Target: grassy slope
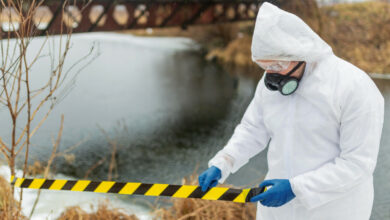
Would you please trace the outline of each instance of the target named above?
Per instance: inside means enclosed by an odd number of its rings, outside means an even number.
[[[325,18],[324,32],[323,36],[325,40],[331,44],[335,53],[341,57],[353,63],[368,72],[386,73],[390,73],[390,3],[382,2],[363,2],[365,3],[347,4],[341,4],[329,7],[322,8]]]
[[[308,24],[317,24],[313,29],[317,31],[325,41],[331,45],[335,54],[347,60],[368,72],[385,73],[390,73],[390,3],[382,2],[362,2],[364,3],[346,4],[341,4],[320,8],[321,17],[308,18],[304,19]],[[241,38],[237,38],[230,42],[226,47],[220,48],[212,48],[208,54],[208,58],[216,57],[220,61],[228,63],[234,63],[238,65],[252,65],[250,57],[250,50],[251,38],[250,34],[244,34]],[[321,22],[321,28],[318,28],[319,18]]]

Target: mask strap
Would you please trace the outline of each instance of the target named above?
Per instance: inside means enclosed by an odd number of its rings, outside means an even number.
[[[305,61],[300,61],[291,71],[286,74],[286,76],[288,76],[294,73],[304,62]]]

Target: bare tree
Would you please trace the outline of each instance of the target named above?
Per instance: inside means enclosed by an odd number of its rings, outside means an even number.
[[[82,64],[78,60],[69,70],[65,71],[64,66],[65,60],[71,47],[70,41],[72,33],[72,28],[67,28],[61,21],[61,34],[57,36],[59,41],[59,45],[49,43],[51,38],[47,32],[38,51],[32,56],[28,53],[30,51],[30,43],[40,31],[34,25],[33,19],[37,9],[41,6],[44,1],[27,0],[16,0],[12,1],[0,0],[2,11],[1,18],[2,22],[8,23],[8,31],[0,31],[0,53],[1,59],[0,74],[0,108],[4,107],[10,115],[10,137],[0,137],[0,150],[7,162],[12,176],[15,176],[16,162],[17,156],[22,156],[22,161],[23,177],[25,177],[27,169],[31,138],[46,120],[59,100],[57,97],[66,91],[66,86],[63,85],[70,72],[74,73],[74,67]],[[47,77],[41,85],[36,88],[32,88],[32,82],[33,75],[31,75],[32,67],[36,64],[38,60],[46,56],[50,58],[50,70]],[[13,198],[9,198],[9,207],[7,207],[7,219],[21,219],[21,204],[23,197],[23,190],[21,190],[18,205],[13,202]],[[66,7],[70,2],[64,1],[62,8],[62,13],[66,12]],[[55,151],[58,146],[61,135],[59,132],[58,140],[54,145]],[[49,47],[49,54],[43,54],[42,52],[45,47]],[[92,53],[93,47],[91,51],[80,60],[86,59]],[[50,156],[48,167],[52,164],[54,157]],[[79,69],[78,73],[93,60],[92,59],[86,65]],[[45,175],[46,177],[49,169],[46,169]],[[12,186],[12,195],[14,195],[14,189]],[[63,120],[61,120],[61,133]],[[65,87],[65,89],[60,90],[61,87]],[[25,155],[21,155],[23,151]]]

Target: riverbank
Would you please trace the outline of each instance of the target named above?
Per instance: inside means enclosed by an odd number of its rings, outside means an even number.
[[[302,13],[302,19],[312,27],[325,41],[331,45],[335,54],[340,57],[349,61],[367,72],[373,72],[383,74],[390,73],[390,34],[390,3],[386,2],[362,2],[360,3],[347,3],[321,7],[313,6],[315,13],[308,14]],[[132,30],[123,32],[144,36],[182,36],[192,38],[202,45],[204,56],[207,60],[219,62],[225,64],[246,67],[250,66],[253,67],[257,66],[251,60],[251,53],[250,48],[254,22],[250,21],[242,22],[213,25],[197,26],[191,26],[186,30],[182,30],[178,28],[148,29],[144,30]]]

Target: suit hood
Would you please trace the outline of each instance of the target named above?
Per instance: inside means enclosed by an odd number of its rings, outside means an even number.
[[[317,60],[326,55],[333,54],[332,48],[311,29],[302,19],[291,13],[285,11],[270,3],[266,2],[261,5],[261,6],[257,14],[251,49],[253,62],[258,59],[265,60],[277,60],[300,61],[304,61],[309,62]]]

